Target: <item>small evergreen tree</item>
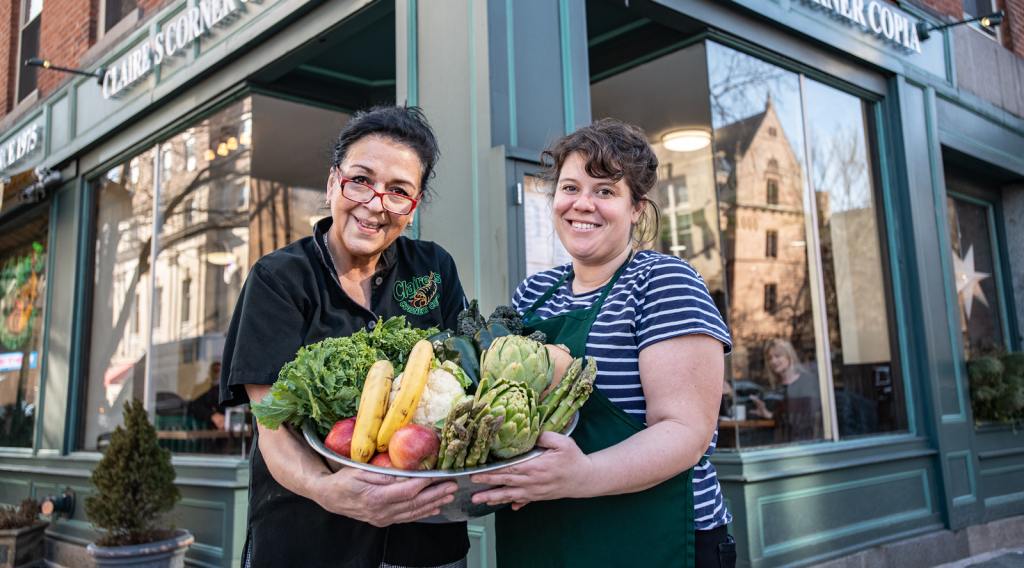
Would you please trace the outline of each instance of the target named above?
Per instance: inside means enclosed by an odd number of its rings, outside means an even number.
[[[90,481],[97,489],[96,495],[85,499],[85,507],[88,518],[95,525],[107,531],[96,543],[101,546],[123,546],[147,543],[167,538],[171,528],[167,522],[166,515],[181,497],[179,489],[174,483],[175,472],[171,463],[170,451],[159,447],[155,428],[148,420],[148,415],[139,399],[125,402],[124,427],[118,426],[111,436],[110,442],[103,457],[92,474]]]

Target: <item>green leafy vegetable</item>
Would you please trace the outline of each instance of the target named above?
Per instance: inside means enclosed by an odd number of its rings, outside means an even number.
[[[300,348],[294,360],[284,365],[268,396],[253,405],[253,413],[264,427],[275,430],[284,422],[290,422],[297,426],[308,416],[314,420],[324,435],[338,420],[357,415],[358,401],[368,369],[378,360],[387,359],[392,363],[396,375],[402,371],[412,348],[417,342],[437,333],[437,328],[422,330],[409,327],[404,317],[393,317],[386,321],[379,321],[372,332],[361,330],[348,337],[326,339],[318,343]]]

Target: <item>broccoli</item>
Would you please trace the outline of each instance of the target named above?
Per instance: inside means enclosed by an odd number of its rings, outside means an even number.
[[[547,343],[547,337],[545,333],[538,330],[525,337],[543,344]]]
[[[477,331],[485,326],[486,322],[480,313],[478,301],[475,299],[470,302],[468,307],[457,315],[457,330],[459,334],[469,337],[473,337]]]
[[[512,306],[500,305],[495,310],[490,316],[487,321],[488,324],[494,323],[498,323],[504,326],[514,335],[522,335],[524,325],[522,317]]]

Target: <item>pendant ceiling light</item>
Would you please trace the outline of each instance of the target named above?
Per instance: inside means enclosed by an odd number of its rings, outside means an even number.
[[[669,132],[662,137],[662,142],[665,148],[671,151],[680,152],[685,152],[698,150],[707,147],[711,141],[711,134],[705,131],[690,129],[678,130]]]

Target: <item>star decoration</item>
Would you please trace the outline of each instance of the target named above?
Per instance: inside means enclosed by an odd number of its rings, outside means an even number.
[[[962,259],[954,255],[954,270],[956,282],[956,287],[958,294],[962,294],[967,320],[971,317],[972,306],[975,296],[984,305],[988,307],[987,299],[980,286],[981,281],[992,275],[975,271],[975,264],[972,244]]]

